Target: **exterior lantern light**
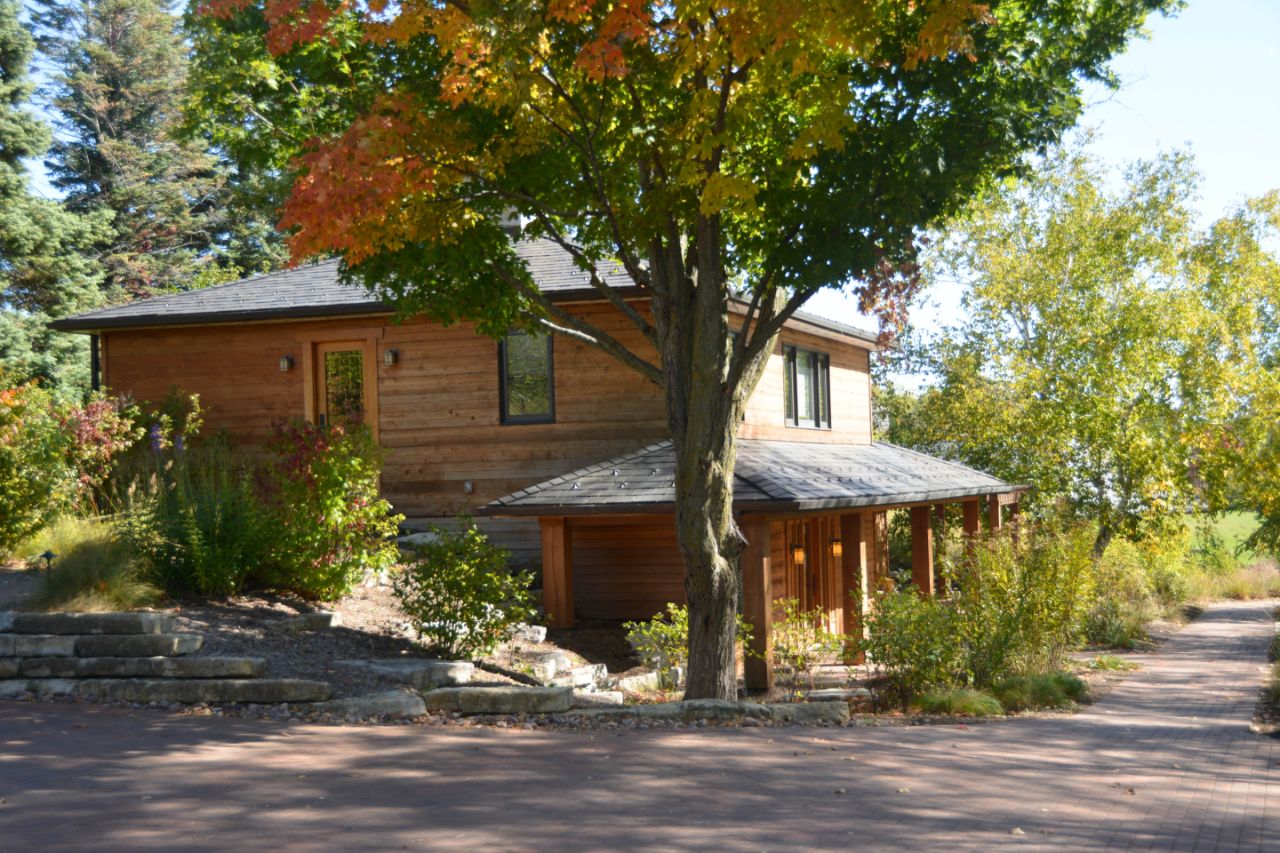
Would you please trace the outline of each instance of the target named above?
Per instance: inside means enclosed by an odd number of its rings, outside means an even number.
[[[280,357],[279,362],[279,368],[281,372],[288,372],[293,368],[294,360],[292,356],[285,355]]]
[[[793,563],[797,565],[803,565],[806,561],[806,555],[804,545],[797,543],[791,547]]]
[[[394,349],[386,349],[383,354],[383,362],[385,366],[395,366],[398,362],[398,351]]]
[[[837,559],[842,558],[843,552],[843,544],[841,538],[832,538],[830,543],[832,556]]]

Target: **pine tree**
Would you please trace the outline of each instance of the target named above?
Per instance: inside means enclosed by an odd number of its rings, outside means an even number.
[[[23,159],[41,156],[50,142],[49,129],[26,106],[33,92],[29,72],[35,42],[20,20],[17,0],[0,0],[0,363],[7,382],[39,378],[51,386],[73,393],[88,384],[87,343],[83,336],[59,334],[47,329],[48,320],[94,306],[98,300],[101,277],[97,262],[84,250],[103,234],[104,217],[81,217],[31,193]]]
[[[224,177],[214,156],[202,145],[176,136],[188,65],[186,49],[178,30],[178,20],[160,0],[43,0],[34,14],[38,44],[55,71],[47,96],[56,115],[58,135],[46,164],[54,186],[64,193],[67,210],[83,213],[105,210],[114,214],[111,237],[100,246],[110,289],[120,288],[134,297],[161,290],[189,287],[226,277],[206,268],[220,263],[218,244],[229,228],[221,205]]]

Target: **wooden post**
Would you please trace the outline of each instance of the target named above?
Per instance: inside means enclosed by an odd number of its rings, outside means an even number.
[[[543,593],[544,609],[551,628],[572,628],[574,623],[574,607],[571,534],[565,517],[540,517],[541,535]]]
[[[979,500],[970,500],[962,503],[963,517],[963,528],[966,552],[971,558],[974,553],[980,533],[980,524],[981,507]]]
[[[912,551],[912,579],[920,594],[927,597],[932,595],[934,590],[934,552],[930,507],[926,505],[910,508]]]
[[[1000,501],[1000,496],[996,494],[988,495],[988,509],[989,525],[990,529],[993,533],[999,531],[1002,527],[1002,517]]]
[[[746,688],[753,690],[767,690],[774,686],[772,663],[771,632],[773,613],[772,595],[770,525],[767,520],[753,518],[740,522],[740,529],[748,543],[739,558],[743,584],[743,603],[744,617],[752,627],[749,649],[744,665]]]
[[[841,570],[843,578],[844,618],[843,632],[856,641],[846,646],[844,658],[848,664],[862,664],[865,656],[855,643],[864,637],[865,615],[869,607],[869,588],[867,549],[862,533],[863,519],[860,513],[840,516],[840,535],[843,552]]]

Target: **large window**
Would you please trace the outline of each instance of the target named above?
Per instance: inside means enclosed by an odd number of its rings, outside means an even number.
[[[784,347],[784,407],[787,426],[817,428],[831,428],[829,358],[828,354],[790,347]]]
[[[554,385],[552,355],[552,340],[550,335],[536,336],[520,331],[512,331],[502,342],[499,349],[500,373],[501,419],[502,423],[554,423]]]

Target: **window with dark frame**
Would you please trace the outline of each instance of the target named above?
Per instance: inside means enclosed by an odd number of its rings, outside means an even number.
[[[552,339],[550,335],[532,335],[524,331],[514,330],[499,345],[500,399],[500,420],[504,424],[554,423],[554,411],[554,380]]]
[[[831,428],[830,384],[830,361],[829,354],[788,346],[784,350],[784,401],[785,421],[788,426],[815,428]]]

